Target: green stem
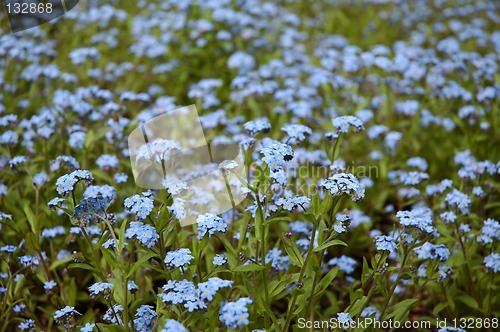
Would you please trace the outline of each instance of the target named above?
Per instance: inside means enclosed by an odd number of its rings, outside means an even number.
[[[268,305],[271,306],[269,295],[267,275],[267,264],[265,263],[266,249],[266,238],[265,240],[266,230],[267,226],[262,225],[264,229],[262,229],[260,242],[261,246],[261,263],[264,269],[262,271],[262,279],[264,290],[265,300]],[[258,206],[258,212],[261,216],[260,220],[264,225],[264,219],[265,221],[264,215],[262,209],[262,205],[260,201],[259,195],[257,193],[256,197]],[[268,317],[266,314],[264,317],[264,325],[267,329],[268,323]]]
[[[128,281],[126,277],[122,279],[122,284],[124,297],[123,302],[123,320],[125,331],[128,332],[129,330],[129,325],[128,323],[129,319],[128,304]],[[124,268],[125,270],[125,264],[123,258],[121,254],[121,247],[119,250],[118,247],[119,243],[113,228],[111,224],[107,218],[104,218],[100,217],[105,223],[108,228],[115,243],[115,253],[121,265],[122,277],[125,275]],[[116,312],[115,315],[116,317]]]
[[[105,281],[107,280],[102,270],[101,265],[99,262],[98,256],[93,244],[84,227],[80,226],[80,230],[81,229],[83,234],[91,249],[95,266],[98,270],[101,278],[104,282]]]
[[[468,259],[466,250],[465,245],[462,240],[462,236],[461,238],[460,233],[458,222],[454,223],[457,234],[457,235],[462,252],[464,259],[466,264],[465,265],[467,274],[469,290],[472,296],[472,297],[476,299],[476,294],[471,270],[470,263]]]
[[[300,272],[297,284],[302,284],[304,277],[306,269],[308,265],[313,254],[313,250],[315,238],[316,231],[317,227],[315,222],[313,226],[311,238],[309,244],[307,253],[306,258]],[[284,327],[282,330],[284,332],[288,332],[291,323],[292,315],[292,311],[296,303],[298,296],[298,292],[295,292],[293,296],[287,311],[286,319]]]
[[[312,289],[311,294],[309,298],[308,307],[306,312],[306,316],[309,316],[309,321],[314,321],[314,312],[313,308],[314,304],[314,300],[315,290],[319,281],[319,280],[321,273],[321,265],[323,261],[324,251],[320,251],[322,252],[319,255],[319,265],[320,263],[319,271],[316,272],[313,281]]]
[[[493,296],[494,292],[493,289],[494,273],[495,272],[491,271],[489,272],[491,277],[490,276],[489,291],[490,291],[489,296],[488,304],[485,317],[487,317],[485,318],[491,317],[491,309]]]
[[[403,259],[403,260],[398,271],[398,274],[395,281],[391,287],[389,294],[384,304],[383,310],[381,311],[380,318],[379,320],[382,321],[393,295],[396,288],[400,279],[401,279],[401,275],[409,255],[413,248],[413,244],[408,247],[404,254]]]
[[[376,288],[371,285],[373,284],[370,284],[371,280],[375,278],[376,274],[380,269],[383,263],[384,264],[385,263],[389,254],[386,250],[380,256],[374,269],[365,282],[364,286],[362,288],[364,293],[366,291],[365,287],[370,286],[371,286],[369,292],[368,290],[367,298],[364,304],[360,309],[361,313],[367,305],[374,294]],[[344,311],[348,312],[349,310],[356,301],[355,302],[350,304],[348,308]]]

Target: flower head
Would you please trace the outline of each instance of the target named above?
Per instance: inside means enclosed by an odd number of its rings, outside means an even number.
[[[221,218],[214,214],[210,213],[208,213],[198,216],[197,220],[198,230],[198,239],[202,239],[204,235],[208,233],[209,237],[217,232],[225,233],[227,229],[227,223]]]
[[[339,133],[347,133],[349,129],[350,126],[354,127],[356,131],[359,131],[364,130],[363,122],[358,118],[354,116],[340,116],[333,119],[332,118],[332,123],[335,128],[336,128],[338,134]]]
[[[179,322],[172,319],[167,319],[165,322],[164,328],[159,332],[189,332],[189,330],[187,329],[180,323]]]
[[[227,263],[227,259],[225,255],[221,254],[216,254],[213,260],[213,264],[219,266],[221,266]]]
[[[484,258],[484,263],[486,267],[496,273],[500,271],[500,255],[497,253],[492,253]]]
[[[191,254],[190,250],[186,248],[181,248],[174,251],[171,251],[167,253],[165,258],[164,260],[165,264],[172,266],[179,267],[181,267],[187,264],[194,258]]]
[[[290,143],[293,144],[297,144],[305,140],[306,136],[308,136],[312,134],[312,130],[308,127],[300,124],[286,124],[281,130],[286,132],[289,138]]]
[[[139,219],[146,219],[151,212],[153,208],[153,202],[151,198],[145,196],[137,195],[137,194],[132,196],[125,199],[124,205],[127,210],[131,213],[135,214]]]
[[[235,329],[249,324],[248,316],[249,317],[248,309],[246,306],[252,303],[252,299],[244,297],[246,298],[241,298],[234,302],[229,302],[223,303],[219,312],[219,320],[225,324],[228,328]]]
[[[125,238],[130,239],[134,237],[141,242],[141,244],[149,248],[153,247],[156,243],[159,238],[159,236],[156,231],[154,227],[144,223],[140,222],[131,222],[125,233]]]
[[[76,311],[74,307],[70,306],[66,306],[66,307],[56,311],[54,315],[54,320],[59,324],[68,324],[74,316],[81,315],[80,313]]]
[[[359,183],[358,179],[353,175],[349,173],[339,173],[334,175],[327,179],[323,179],[317,184],[321,187],[329,191],[333,195],[339,195],[343,193],[346,194],[351,195],[353,201],[358,201],[364,198],[365,194],[365,190],[363,186]]]
[[[378,236],[375,238],[375,242],[377,250],[386,251],[392,252],[397,249],[396,243],[395,243],[393,238],[394,237],[381,235],[382,236]]]
[[[95,324],[87,323],[86,322],[85,326],[84,326],[79,330],[82,332],[92,332],[95,326]]]
[[[152,331],[156,321],[156,313],[153,309],[153,306],[147,305],[141,305],[137,310],[135,315],[134,324],[135,330],[139,332],[148,332]]]
[[[263,162],[266,163],[273,172],[278,171],[284,162],[292,160],[294,152],[290,146],[286,144],[280,143],[273,143],[270,147],[266,147],[261,150],[260,153],[265,155],[262,159]]]

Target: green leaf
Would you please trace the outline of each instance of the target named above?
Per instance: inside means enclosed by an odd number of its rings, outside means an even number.
[[[86,263],[71,263],[73,264],[69,264],[68,267],[70,269],[83,269],[92,271],[96,273],[100,273],[99,272],[97,269]]]
[[[116,248],[117,248],[118,253],[121,253],[122,252],[125,239],[125,235],[124,237],[126,230],[127,222],[125,219],[121,224],[118,236],[118,243]]]
[[[260,271],[264,269],[265,268],[261,265],[259,265],[251,263],[252,264],[245,265],[241,265],[236,267],[231,270],[234,272],[243,272]]]
[[[68,293],[68,305],[73,306],[75,305],[77,296],[77,288],[75,280],[75,278],[72,278],[67,291]]]
[[[293,312],[294,315],[300,314],[305,308],[307,301],[306,299],[308,296],[309,295],[305,296],[305,292],[306,291],[302,290],[303,292],[298,298],[299,300],[297,301],[298,305],[296,308]]]
[[[115,255],[115,252],[105,248],[101,246],[101,251],[106,262],[113,268],[118,268],[116,267],[123,268],[124,268],[118,261]]]
[[[99,323],[95,326],[98,328],[98,331],[107,332],[120,332],[124,331],[123,327],[122,327],[118,325],[111,325]]]
[[[315,217],[317,220],[320,215],[320,205],[319,196],[317,192],[312,195],[311,205],[313,214]]]
[[[316,224],[317,219],[312,213],[308,212],[306,213],[304,213],[303,216],[306,220],[312,222],[310,223]]]
[[[73,260],[71,256],[61,260],[54,261],[50,266],[49,269],[51,271],[55,269],[61,265],[63,265]]]
[[[222,242],[226,250],[234,257],[238,257],[238,255],[235,249],[234,248],[224,236],[218,236],[217,238]]]
[[[259,293],[256,297],[256,304],[262,314],[268,317],[270,317],[276,327],[278,324],[278,322],[276,317],[274,313],[270,307],[270,305]]]
[[[263,222],[262,215],[261,211],[257,211],[255,217],[255,235],[258,241],[260,242],[261,241]]]
[[[121,306],[125,306],[124,299],[123,288],[118,285],[114,285],[113,290],[113,296],[115,300],[117,303],[123,305]]]
[[[28,249],[33,250],[37,252],[40,252],[40,247],[37,239],[36,236],[33,232],[29,232],[26,237],[26,245]]]
[[[341,204],[343,201],[344,196],[338,196],[336,204],[335,203],[334,213],[336,213],[340,210]]]
[[[406,272],[405,272],[400,275],[400,279],[407,280],[412,279],[412,275],[410,273]]]
[[[148,253],[147,253],[137,260],[132,266],[129,271],[126,275],[127,280],[140,266],[144,266],[149,260],[151,258],[155,256],[155,253],[151,252],[150,252]]]
[[[439,313],[440,312],[447,307],[448,307],[448,303],[444,302],[440,303],[433,309],[433,314],[437,316]]]
[[[314,252],[318,252],[327,249],[328,247],[338,245],[347,246],[347,245],[344,241],[336,239],[333,239],[333,240],[326,242],[314,249]]]
[[[16,283],[14,289],[14,296],[20,296],[21,292],[24,290],[25,278],[24,276],[23,276],[19,278],[19,279]]]
[[[32,232],[34,233],[36,232],[36,228],[35,221],[36,223],[35,217],[29,205],[25,204],[27,205],[24,205],[24,211],[28,221],[31,227]]]
[[[289,222],[291,221],[291,217],[289,216],[277,216],[269,219],[266,219],[265,223],[264,221],[264,225],[268,225],[269,224],[278,222],[282,221],[285,222]]]
[[[356,301],[349,311],[350,316],[353,317],[359,315],[362,309],[365,305],[368,299],[367,296],[362,296],[361,298]]]
[[[271,297],[274,297],[280,294],[289,284],[289,282],[287,282],[279,280],[280,281],[274,281],[270,283],[269,284],[269,289],[271,289],[270,294]]]
[[[330,285],[337,275],[339,270],[339,266],[332,268],[321,280],[319,284],[322,288],[314,295],[318,297],[320,296],[327,290],[329,285]]]
[[[478,303],[472,296],[465,294],[458,296],[455,298],[469,307],[473,309],[478,309],[479,307]]]
[[[391,312],[386,318],[387,319],[394,317],[395,322],[396,321],[402,321],[404,317],[408,314],[408,312],[416,306],[419,300],[417,299],[408,299],[400,302],[396,304],[391,307],[392,311]]]
[[[332,207],[333,202],[333,198],[331,194],[329,193],[327,193],[324,198],[320,205],[320,211],[322,214],[326,214]],[[329,220],[330,222],[332,221],[330,220]]]
[[[366,257],[363,257],[363,265],[361,279],[361,283],[363,287],[370,274],[370,269],[368,265],[368,263]]]
[[[297,266],[301,268],[302,267],[304,263],[302,255],[297,247],[295,243],[291,242],[288,238],[284,237],[282,237],[282,239],[285,249],[288,254],[290,258]]]
[[[352,293],[352,297],[350,299],[351,302],[353,302],[362,298],[364,294],[364,292],[362,288],[358,288],[357,290]]]

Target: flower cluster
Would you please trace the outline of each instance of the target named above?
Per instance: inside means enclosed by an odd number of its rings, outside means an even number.
[[[332,121],[333,126],[337,129],[337,133],[347,133],[349,129],[350,126],[354,127],[356,131],[359,131],[364,130],[363,122],[358,118],[354,116],[338,116],[340,117],[333,118]]]
[[[332,6],[340,1],[313,1],[304,12],[303,0],[150,0],[146,1],[92,1],[92,6],[77,6],[66,13],[62,30],[53,24],[36,26],[14,34],[0,27],[0,233],[0,325],[4,331],[109,331],[123,328],[136,331],[299,330],[303,318],[320,323],[328,314],[345,330],[358,318],[405,320],[431,315],[442,322],[451,316],[477,318],[498,316],[500,297],[493,295],[500,285],[500,211],[498,201],[500,182],[499,110],[500,20],[495,0],[425,1],[351,0],[348,6]],[[169,113],[188,114],[182,104],[195,102],[200,121],[160,122],[157,117]],[[338,20],[350,12],[356,13],[356,20]],[[200,124],[205,140],[197,139]],[[449,327],[441,331],[463,330]]]
[[[23,331],[35,331],[35,321],[32,319],[28,319],[24,322],[21,322],[18,326],[19,329]]]
[[[344,273],[351,274],[355,269],[356,263],[358,263],[354,259],[344,255],[342,255],[342,256],[334,258],[328,261],[328,264],[338,266],[340,270],[346,272]]]
[[[217,232],[222,233],[226,232],[228,226],[226,222],[221,218],[214,214],[210,213],[208,213],[198,216],[196,221],[198,226],[198,239],[202,239],[208,232],[209,237]]]
[[[442,244],[434,245],[428,242],[426,242],[420,247],[414,249],[419,259],[438,259],[441,261],[445,261],[449,258],[450,254],[449,250],[446,246]]]
[[[165,264],[168,266],[182,267],[187,264],[194,258],[191,254],[190,250],[186,248],[181,248],[176,250],[168,252],[164,260]]]
[[[96,164],[103,170],[106,171],[112,169],[117,169],[119,165],[119,161],[117,157],[113,155],[103,154],[96,160]]]
[[[181,198],[174,198],[172,205],[168,206],[167,209],[171,212],[172,212],[175,217],[176,218],[180,220],[185,218],[186,216],[185,204],[185,200]]]
[[[134,237],[141,242],[141,244],[149,248],[154,247],[159,238],[159,236],[156,231],[155,228],[147,224],[140,222],[131,222],[125,233],[125,238],[130,239]]]
[[[282,126],[282,131],[286,132],[289,138],[290,143],[293,144],[297,144],[305,140],[306,136],[310,136],[312,133],[312,129],[304,125],[298,124],[290,124],[283,127]]]
[[[69,174],[64,175],[57,179],[56,183],[57,191],[60,195],[64,195],[68,196],[69,192],[73,191],[76,184],[81,180],[85,181],[87,184],[91,184],[94,180],[93,176],[89,171],[85,170],[76,170]]]
[[[217,266],[221,266],[227,263],[227,257],[225,255],[221,254],[216,254],[213,260],[213,264]]]
[[[447,194],[445,199],[447,203],[451,206],[458,208],[462,214],[469,214],[469,208],[472,202],[468,195],[456,189],[455,189]]]
[[[397,246],[393,238],[394,237],[382,235],[375,238],[375,242],[377,250],[393,252],[397,249]]]
[[[280,197],[274,200],[275,205],[282,208],[287,211],[291,211],[299,207],[303,208],[305,210],[308,205],[310,202],[310,198],[305,196],[297,195],[285,195],[285,197]]]
[[[270,131],[271,127],[271,126],[268,119],[266,118],[259,118],[248,122],[243,125],[243,128],[248,131],[249,134],[253,136],[260,132],[264,132],[265,133]]]
[[[123,306],[119,304],[117,304],[112,306],[112,307],[108,309],[103,317],[104,320],[111,323],[116,324],[116,323],[121,324],[123,324],[123,322],[119,314],[119,313],[123,311]]]
[[[248,319],[249,315],[247,306],[253,302],[250,298],[241,298],[234,302],[228,302],[223,304],[219,312],[220,314],[219,319],[229,328],[234,329],[250,324]]]
[[[429,208],[425,207],[417,207],[409,211],[398,211],[395,216],[400,219],[400,224],[409,227],[414,227],[419,229],[424,232],[428,233],[432,233],[436,231],[435,227],[432,224],[432,212]]]
[[[343,193],[351,196],[353,201],[358,201],[363,199],[365,195],[365,188],[360,184],[358,180],[353,174],[347,173],[339,173],[334,175],[327,179],[321,179],[317,185],[329,191],[333,195],[339,195]]]
[[[67,327],[71,326],[71,322],[74,316],[82,315],[77,311],[76,311],[74,307],[70,306],[66,306],[66,307],[56,311],[53,317],[57,324],[64,324],[66,328]]]
[[[290,146],[286,144],[280,143],[274,143],[269,147],[265,147],[259,152],[265,156],[261,160],[266,163],[271,170],[272,171],[277,171],[283,166],[284,162],[292,160],[294,152]]]
[[[89,290],[92,297],[98,297],[100,293],[104,293],[104,297],[108,299],[112,290],[114,285],[110,283],[100,282],[98,282],[89,287]]]
[[[486,267],[496,273],[500,271],[500,254],[496,253],[492,253],[484,258],[484,263]]]
[[[153,309],[153,306],[147,305],[141,305],[137,310],[135,316],[134,323],[134,327],[136,331],[141,332],[148,332],[152,331],[156,321],[156,313]]]
[[[167,319],[165,322],[164,328],[159,332],[189,332],[189,330],[185,328],[182,324],[175,320],[171,319]]]
[[[148,197],[142,196],[137,194],[132,196],[125,199],[124,205],[128,212],[135,214],[139,219],[146,219],[152,211],[153,207],[153,201]]]
[[[164,180],[163,178],[162,184],[164,188],[165,187],[170,194],[175,195],[179,194],[182,190],[188,190],[189,188],[185,182],[176,178],[172,176],[166,176]]]
[[[282,256],[282,251],[276,248],[272,248],[267,254],[265,258],[265,262],[266,264],[271,263],[271,267],[279,271],[284,271],[288,270],[290,263],[290,257],[288,256]]]
[[[101,199],[90,197],[81,200],[79,204],[75,206],[72,213],[71,218],[76,224],[81,225],[85,225],[91,222],[100,222],[105,216],[106,212],[105,212],[110,203],[108,199],[103,198]]]
[[[486,220],[485,220],[481,229],[481,233],[478,237],[478,240],[483,243],[488,244],[488,243],[492,243],[496,240],[500,240],[500,222],[497,221],[491,218],[490,218]]]
[[[176,281],[170,280],[163,287],[163,293],[159,293],[158,295],[164,303],[181,304],[191,312],[198,310],[207,308],[207,304],[213,300],[216,293],[222,288],[231,287],[232,282],[215,277],[209,278],[207,282],[200,283],[196,286],[191,282],[186,280]]]

